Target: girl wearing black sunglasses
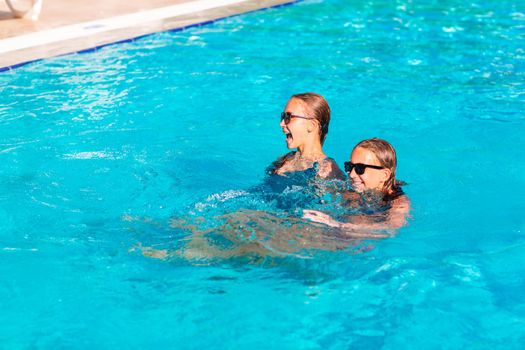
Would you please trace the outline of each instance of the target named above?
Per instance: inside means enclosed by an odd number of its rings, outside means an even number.
[[[405,225],[410,208],[410,201],[401,188],[402,182],[396,181],[396,172],[397,160],[395,151],[391,144],[384,140],[375,138],[362,141],[355,146],[352,152],[350,161],[345,162],[345,168],[352,186],[354,195],[350,192],[347,196],[356,199],[355,193],[379,198],[381,206],[387,210],[371,215],[354,215],[349,217],[349,222],[342,223],[335,220],[328,215],[319,211],[305,210],[304,217],[313,221],[344,229],[350,234],[357,231],[370,230],[396,229]]]
[[[323,151],[322,146],[327,135],[330,119],[330,109],[328,104],[324,98],[320,95],[315,93],[300,93],[292,96],[286,105],[284,110],[281,114],[281,120],[280,125],[285,136],[286,144],[289,149],[297,149],[279,158],[273,163],[269,169],[269,173],[280,175],[310,169],[315,167],[316,171],[315,175],[321,179],[343,179],[345,178],[343,173],[332,158],[328,158]]]

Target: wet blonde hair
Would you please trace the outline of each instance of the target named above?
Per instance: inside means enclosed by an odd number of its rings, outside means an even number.
[[[294,98],[302,100],[312,114],[307,117],[313,117],[318,121],[319,125],[319,132],[321,144],[323,144],[327,135],[330,121],[330,116],[331,112],[328,104],[324,97],[316,93],[310,92],[295,94],[290,98]]]
[[[383,191],[388,193],[394,190],[397,185],[398,187],[401,183],[396,182],[396,175],[397,159],[395,150],[392,145],[388,142],[382,139],[376,138],[370,138],[372,139],[367,139],[360,142],[354,147],[354,150],[359,147],[368,150],[374,154],[378,160],[381,166],[390,170],[390,175],[383,185]]]

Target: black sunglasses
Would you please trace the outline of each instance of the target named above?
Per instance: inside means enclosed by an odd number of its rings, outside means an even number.
[[[359,163],[353,164],[355,163],[349,162],[345,162],[344,164],[344,168],[347,173],[351,173],[352,169],[356,168],[355,169],[356,174],[361,175],[365,173],[366,168],[381,169],[385,168],[384,167]]]
[[[312,119],[316,119],[314,118],[307,117],[295,115],[290,112],[282,112],[281,115],[281,121],[284,121],[285,124],[289,124],[292,118],[298,118],[311,120]]]

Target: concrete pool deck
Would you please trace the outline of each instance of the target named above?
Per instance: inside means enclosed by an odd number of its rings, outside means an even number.
[[[39,20],[21,19],[14,18],[4,1],[0,0],[0,68],[11,67],[31,61],[84,50],[160,31],[184,27],[242,13],[292,2],[294,0],[150,0],[141,2],[137,1],[111,0],[104,1],[88,0],[66,0],[44,0]]]

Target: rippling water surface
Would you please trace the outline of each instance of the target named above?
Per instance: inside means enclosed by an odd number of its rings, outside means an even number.
[[[0,329],[0,343],[7,348],[101,348],[124,347],[335,349],[476,348],[522,349],[525,344],[525,222],[523,218],[525,103],[525,5],[524,1],[328,1],[304,1],[291,6],[252,13],[180,32],[154,34],[131,43],[109,46],[91,53],[69,55],[30,64],[0,75]],[[389,240],[362,243],[366,249],[346,249],[252,261],[243,258],[197,262],[183,259],[158,260],[141,255],[138,246],[171,249],[185,244],[189,238],[187,230],[173,227],[173,220],[204,217],[204,223],[213,222],[212,214],[238,209],[228,200],[263,182],[265,166],[287,150],[277,119],[289,95],[305,91],[318,91],[331,103],[333,119],[325,151],[342,165],[356,142],[376,135],[391,141],[398,151],[398,176],[410,184],[405,188],[413,204],[411,224]]]

